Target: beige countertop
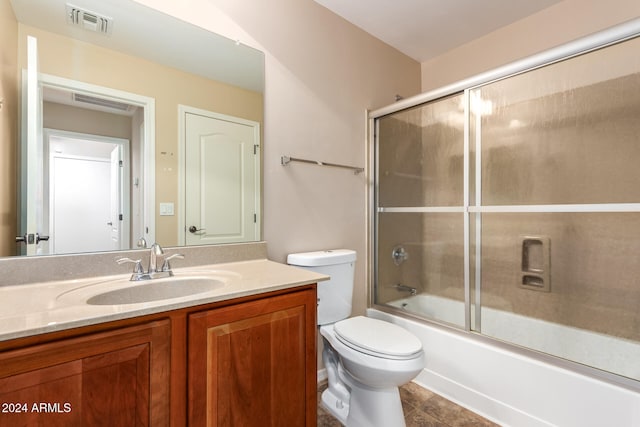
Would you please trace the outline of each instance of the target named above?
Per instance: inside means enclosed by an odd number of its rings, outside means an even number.
[[[224,284],[215,289],[183,297],[138,303],[114,305],[92,305],[85,303],[89,297],[118,288],[153,285],[156,279],[137,282],[128,281],[130,274],[123,274],[72,280],[56,281],[0,287],[0,341],[134,317],[279,290],[291,288],[328,279],[328,276],[264,259],[253,260],[173,269],[176,278],[193,277],[210,277],[220,280]]]

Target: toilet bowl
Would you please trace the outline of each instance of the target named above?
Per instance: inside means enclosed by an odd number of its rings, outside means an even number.
[[[333,325],[322,326],[320,330],[321,334],[339,354],[346,369],[355,379],[370,386],[379,388],[402,385],[412,380],[424,367],[424,355],[420,341],[406,330],[390,323],[375,319],[359,316],[340,321]],[[342,330],[346,326],[350,327],[352,335],[347,338]],[[356,335],[358,330],[362,330],[364,335]],[[364,341],[364,337],[369,338],[365,345]],[[374,333],[367,337],[370,332]]]
[[[421,344],[416,337],[400,327],[380,320],[363,317],[354,317],[329,325],[324,325],[319,329],[324,340],[323,360],[329,377],[329,386],[322,394],[322,405],[346,426],[350,427],[405,426],[404,419],[398,387],[412,380],[424,368],[425,362]],[[344,338],[343,328],[348,326],[351,336]],[[347,397],[342,391],[345,387],[350,391]],[[362,331],[363,335],[358,335],[358,331]]]
[[[341,249],[288,255],[289,264],[330,275],[331,279],[318,285],[318,322],[323,340],[323,361],[327,372],[328,387],[322,394],[322,405],[346,427],[405,427],[405,422],[398,387],[412,380],[425,366],[424,353],[419,339],[401,327],[381,320],[360,316],[350,317],[354,272],[355,252]]]

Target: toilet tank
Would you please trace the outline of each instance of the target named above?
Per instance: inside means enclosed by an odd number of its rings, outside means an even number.
[[[352,308],[352,298],[354,283],[354,270],[356,258],[356,251],[344,249],[330,250],[291,254],[287,258],[288,264],[330,276],[329,280],[318,283],[317,292],[318,296],[317,323],[321,325],[329,324],[350,317]]]

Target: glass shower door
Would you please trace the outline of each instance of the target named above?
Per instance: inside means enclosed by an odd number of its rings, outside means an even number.
[[[477,232],[472,251],[479,248],[475,266],[478,279],[475,284],[476,303],[473,330],[498,339],[636,379],[640,379],[637,362],[640,358],[640,290],[638,279],[640,274],[640,176],[638,169],[640,152],[640,58],[640,38],[627,41],[482,86],[471,91],[472,97],[492,106],[492,111],[473,116],[472,143],[480,154],[474,161],[477,170],[475,200],[470,207]]]
[[[376,226],[375,294],[374,303],[381,305],[390,305],[411,314],[461,327],[465,326],[464,302],[465,298],[464,276],[465,268],[465,145],[464,134],[465,112],[463,94],[457,94],[380,118],[376,126],[376,155],[377,179],[375,220]]]
[[[375,116],[374,277],[373,304],[444,324],[628,378],[640,380],[640,236],[640,54],[640,36],[516,73],[411,108]]]

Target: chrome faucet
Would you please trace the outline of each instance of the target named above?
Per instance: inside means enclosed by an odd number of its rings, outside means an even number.
[[[176,253],[169,256],[165,256],[164,251],[160,245],[155,243],[151,246],[150,253],[149,266],[148,270],[148,274],[152,276],[151,278],[168,277],[173,276],[173,274],[169,261],[176,258],[184,259],[184,255]],[[162,264],[160,269],[158,269],[158,259],[162,259]]]
[[[392,286],[396,289],[401,292],[409,292],[411,296],[413,296],[417,295],[417,290],[416,288],[405,285],[399,283],[395,285]]]
[[[148,274],[152,274],[157,272],[158,258],[164,258],[164,251],[158,243],[154,243],[150,249],[150,253],[148,269]]]
[[[174,276],[169,261],[176,258],[184,259],[184,255],[176,253],[169,256],[165,256],[164,251],[160,245],[155,242],[150,249],[150,254],[148,270],[145,272],[140,259],[135,260],[128,258],[121,258],[115,261],[119,264],[128,263],[134,263],[134,269],[130,279],[132,281],[148,280]],[[162,263],[160,269],[158,269],[159,260]]]

